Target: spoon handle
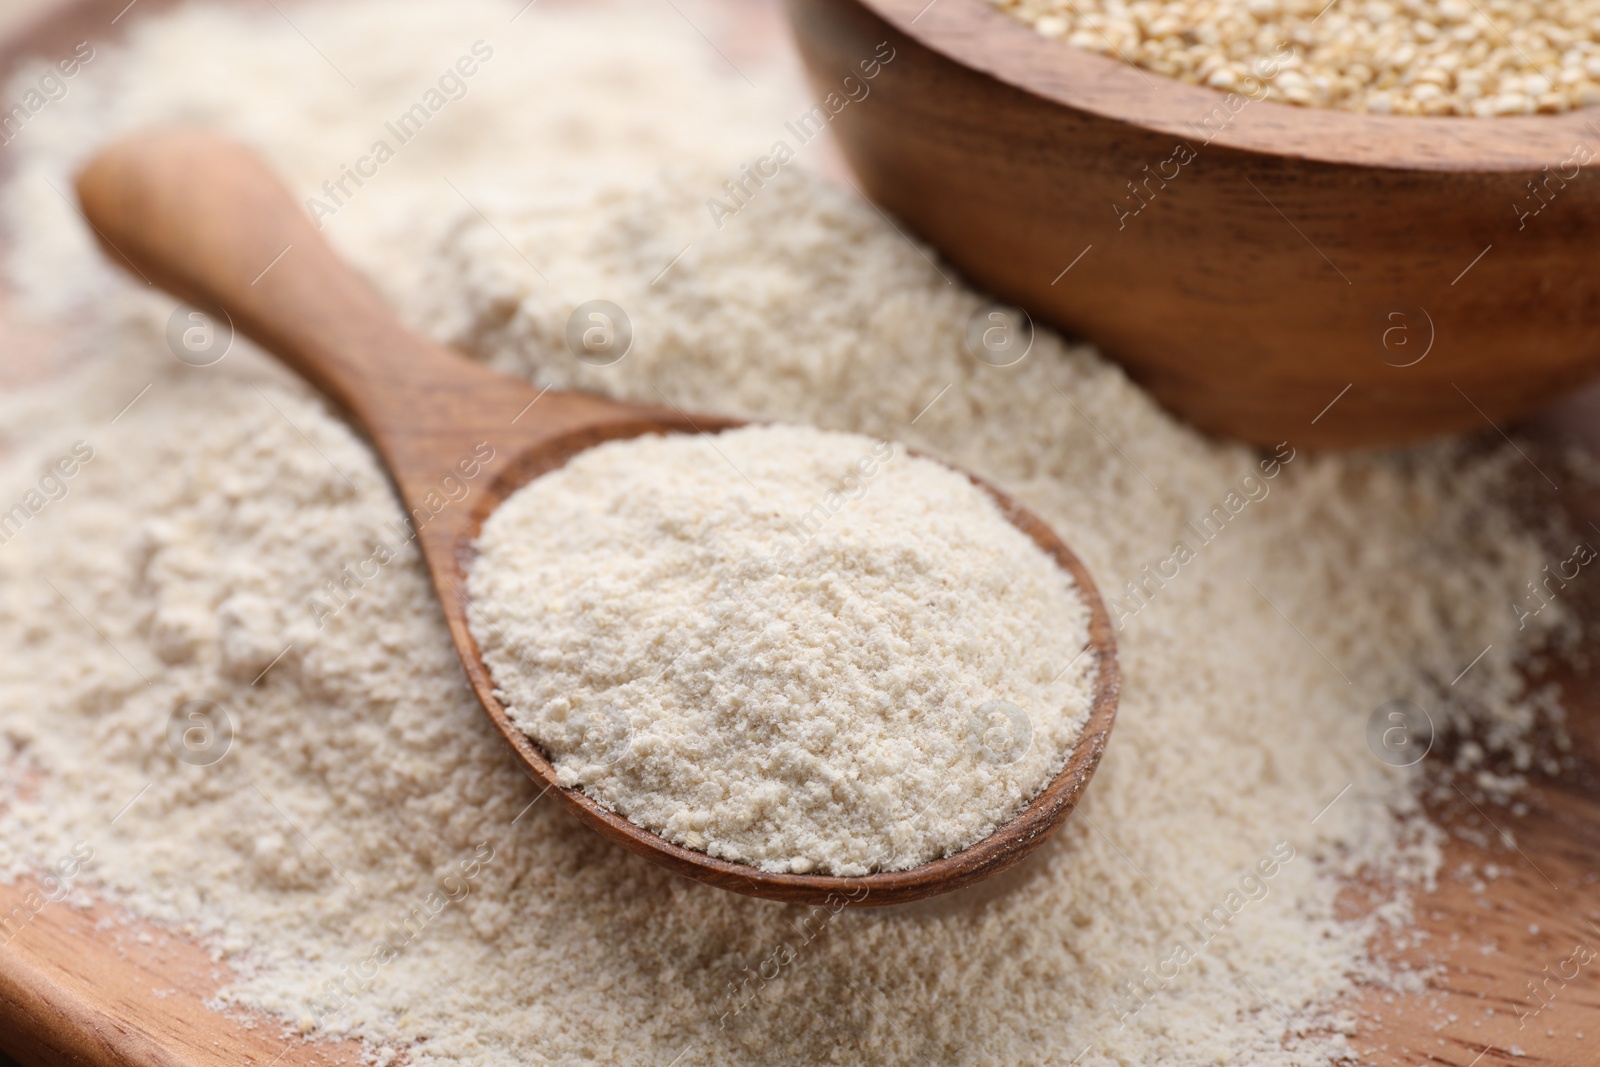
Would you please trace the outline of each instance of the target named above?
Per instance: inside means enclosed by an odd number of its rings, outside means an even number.
[[[420,401],[442,384],[457,383],[480,369],[407,331],[367,280],[340,260],[267,165],[247,147],[204,131],[180,128],[139,133],[103,149],[78,176],[76,186],[82,210],[109,255],[145,280],[193,304],[223,310],[237,329],[277,356],[340,405],[375,439],[386,437],[391,415],[410,395]]]

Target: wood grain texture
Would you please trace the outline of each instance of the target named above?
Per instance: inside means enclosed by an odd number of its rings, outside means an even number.
[[[867,194],[929,241],[977,284],[1046,322],[1095,342],[1173,411],[1209,432],[1259,443],[1347,447],[1408,441],[1498,423],[1536,411],[1600,371],[1600,274],[1590,266],[1600,226],[1600,181],[1572,162],[1576,145],[1600,162],[1600,124],[1594,111],[1495,119],[1378,116],[1254,102],[1168,79],[1054,41],[977,0],[788,0],[792,24],[818,94],[845,94],[844,81],[886,41],[895,53],[859,103],[846,103],[829,123]]]
[[[1472,782],[1444,777],[1440,791],[1426,804],[1432,817],[1448,830],[1437,891],[1416,895],[1415,921],[1383,939],[1382,952],[1426,977],[1419,992],[1404,994],[1365,988],[1348,1005],[1358,1018],[1359,1032],[1352,1044],[1361,1063],[1385,1067],[1437,1064],[1452,1067],[1589,1067],[1600,1060],[1600,958],[1585,952],[1600,953],[1600,702],[1600,680],[1593,669],[1558,668],[1574,743],[1557,777],[1535,773],[1517,808],[1472,800]],[[1600,582],[1583,585],[1577,608],[1587,627],[1600,626]],[[1578,411],[1591,422],[1600,412],[1600,397],[1589,396]],[[1364,897],[1351,891],[1350,912],[1360,912]],[[1597,503],[1592,491],[1583,502],[1586,509]]]
[[[234,1009],[225,1015],[207,1008],[205,1002],[219,988],[227,974],[197,944],[103,904],[83,910],[63,902],[48,904],[23,925],[0,936],[0,1046],[28,1067],[61,1067],[66,1064],[135,1065],[142,1067],[354,1067],[362,1062],[359,1044],[323,1040],[308,1042],[276,1020]],[[33,884],[0,885],[0,915],[10,915],[34,888]]]

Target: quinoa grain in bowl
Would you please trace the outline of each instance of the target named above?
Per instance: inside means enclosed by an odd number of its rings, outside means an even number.
[[[1589,0],[1485,0],[1348,0],[1085,0],[987,0],[1050,38],[1191,83],[1299,105],[1387,114],[1492,116],[1560,112],[1600,102],[1600,6]]]

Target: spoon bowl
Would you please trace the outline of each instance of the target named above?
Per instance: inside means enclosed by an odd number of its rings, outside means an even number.
[[[683,848],[611,811],[577,788],[562,787],[548,758],[509,717],[469,627],[466,579],[483,522],[511,493],[598,443],[656,433],[715,433],[745,424],[736,420],[547,389],[488,370],[406,330],[370,285],[337,257],[263,162],[246,148],[212,134],[179,128],[142,134],[105,148],[76,179],[80,207],[107,253],[141,278],[196,306],[213,309],[336,402],[376,448],[408,513],[468,680],[493,722],[533,778],[581,821],[608,839],[684,877],[739,893],[787,902],[835,907],[898,904],[958,889],[1008,868],[1033,850],[1068,817],[1100,761],[1115,715],[1120,678],[1110,619],[1085,566],[1046,525],[996,487],[967,474],[996,501],[1005,516],[1070,573],[1091,611],[1088,653],[1096,663],[1089,719],[1061,768],[1034,799],[992,834],[957,853],[911,869],[852,877],[771,873]]]

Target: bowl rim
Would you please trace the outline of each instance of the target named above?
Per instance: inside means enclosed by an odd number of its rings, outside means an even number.
[[[985,0],[852,0],[910,39],[956,63],[1039,99],[1154,133],[1178,136],[1197,150],[1215,147],[1283,159],[1392,170],[1499,174],[1572,166],[1577,145],[1588,146],[1591,160],[1600,160],[1600,105],[1560,113],[1506,116],[1401,116],[1308,107],[1247,97],[1187,83],[1051,39]],[[1230,98],[1243,102],[1219,131],[1197,146],[1193,127]]]

